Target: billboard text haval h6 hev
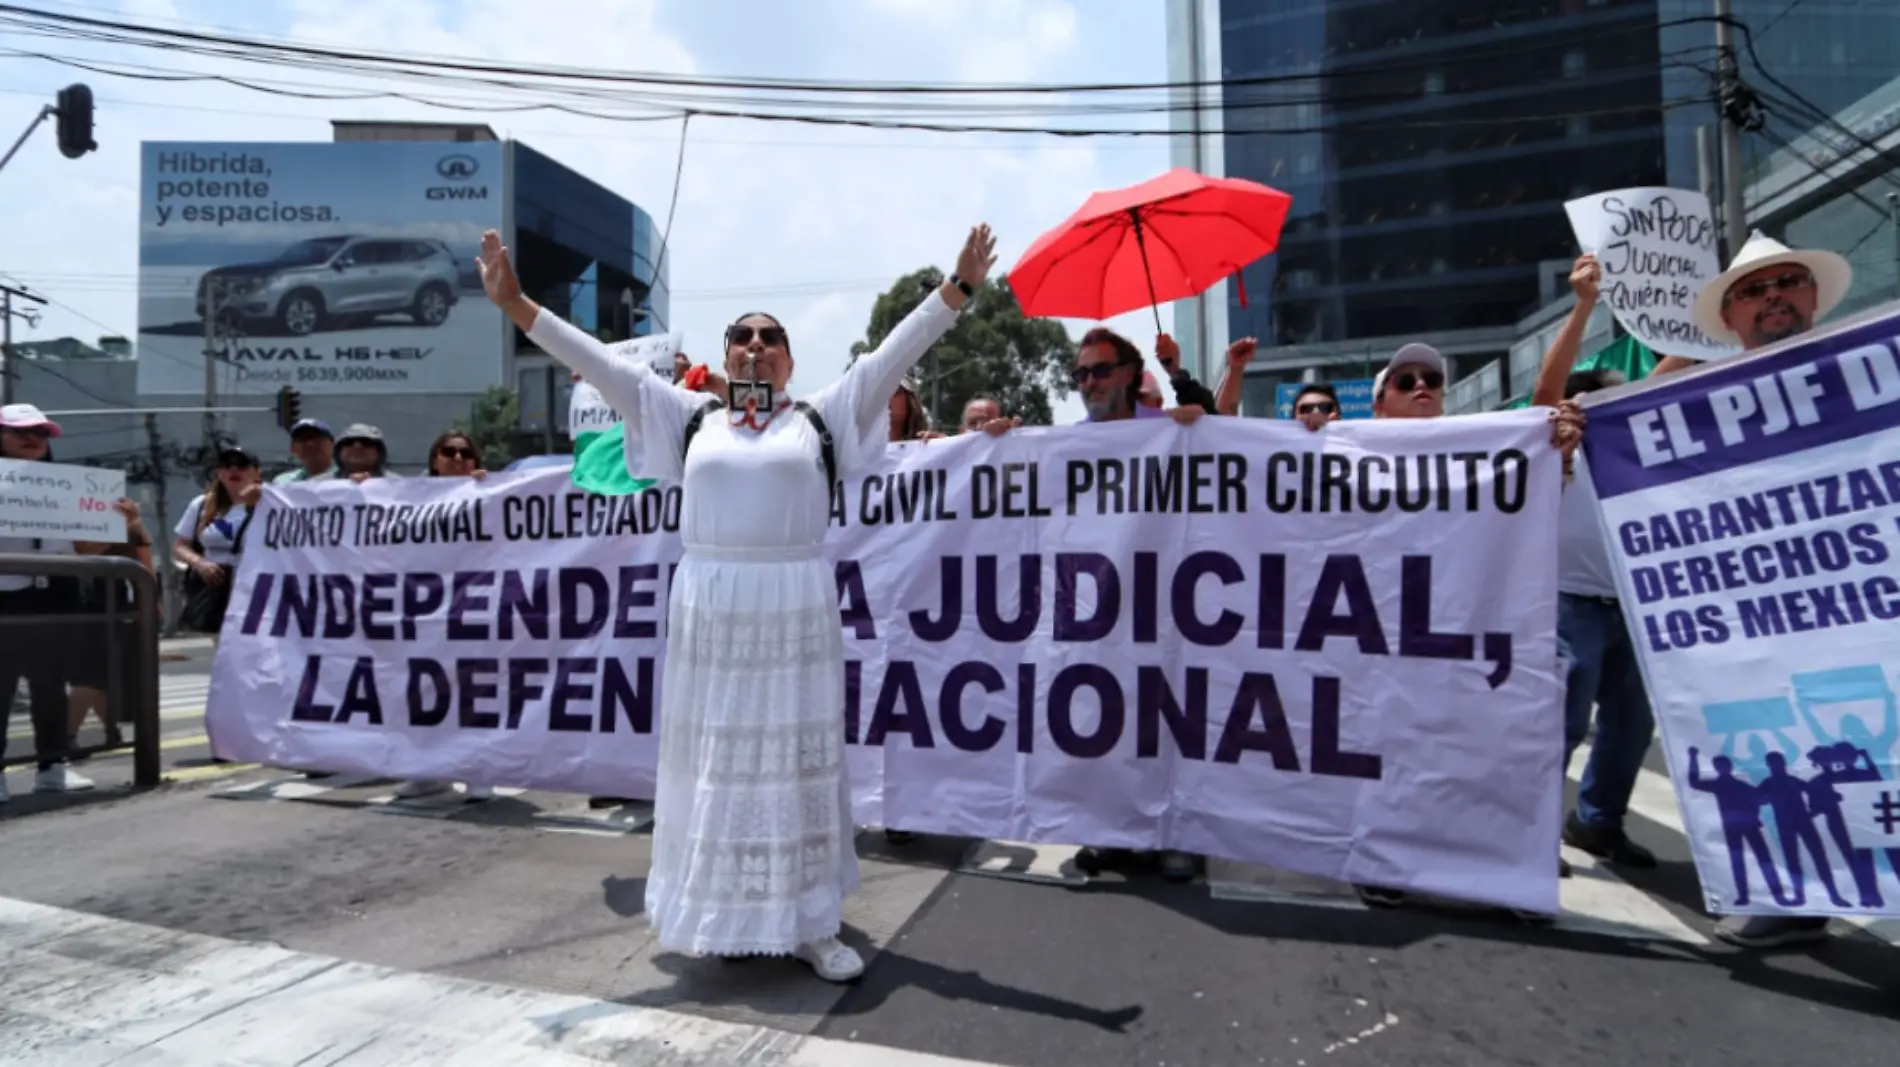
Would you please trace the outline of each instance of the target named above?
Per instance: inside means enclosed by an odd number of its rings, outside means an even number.
[[[445,244],[435,239],[335,236],[298,241],[270,261],[223,266],[205,273],[196,290],[196,315],[204,319],[211,300],[221,319],[271,326],[267,336],[304,336],[323,329],[346,329],[365,325],[383,314],[404,313],[419,325],[433,327],[445,322],[460,293],[458,263]]]

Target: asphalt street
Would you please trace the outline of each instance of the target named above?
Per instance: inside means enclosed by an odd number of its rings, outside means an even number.
[[[98,756],[84,766],[102,788],[64,798],[32,795],[30,774],[10,775],[15,799],[0,810],[0,948],[37,962],[0,981],[0,1062],[47,1063],[58,1025],[90,1027],[94,1041],[144,1047],[136,1022],[58,1021],[60,999],[87,982],[151,990],[154,976],[192,973],[161,958],[243,950],[349,962],[358,983],[459,979],[456,996],[488,997],[487,1017],[532,992],[596,1017],[610,1009],[692,1021],[752,1050],[750,1063],[921,1065],[921,1054],[1014,1067],[1126,1065],[1761,1064],[1892,1065],[1900,1054],[1900,953],[1889,927],[1850,928],[1816,951],[1748,954],[1712,942],[1682,837],[1663,803],[1641,805],[1631,833],[1660,852],[1662,869],[1638,877],[1587,869],[1565,884],[1566,918],[1554,928],[1468,911],[1366,910],[1341,888],[1233,864],[1211,864],[1205,882],[1175,887],[1139,870],[1074,886],[1034,880],[1060,856],[1030,849],[1003,878],[973,868],[999,865],[977,842],[928,837],[901,847],[864,833],[864,889],[847,907],[848,937],[867,952],[868,974],[848,989],[826,985],[792,961],[695,962],[655,952],[640,912],[649,845],[642,809],[591,811],[582,799],[521,792],[484,803],[391,804],[388,782],[308,783],[269,769],[207,763],[201,715],[207,656],[177,649],[165,668],[167,786],[129,792],[130,758]],[[725,1052],[689,1058],[676,1041],[670,1060],[628,1050],[557,1062],[722,1063]],[[313,1000],[256,999],[250,1010],[320,1023]],[[199,1062],[104,1053],[66,1063]],[[399,1062],[347,1049],[309,1063]],[[100,992],[98,1011],[117,1020],[130,994]],[[47,932],[60,922],[85,934],[70,947]],[[133,922],[171,932],[162,953]],[[230,1053],[224,1063],[279,1062]],[[138,951],[101,947],[142,937]],[[40,1035],[10,1047],[8,1033]]]

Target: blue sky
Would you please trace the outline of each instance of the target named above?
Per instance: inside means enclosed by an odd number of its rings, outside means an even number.
[[[948,268],[969,225],[987,220],[998,230],[1003,268],[1096,189],[1131,184],[1167,169],[1165,139],[1075,139],[858,130],[700,118],[691,124],[669,257],[676,321],[694,355],[713,352],[722,325],[741,312],[763,306],[787,321],[801,356],[794,387],[809,392],[837,376],[877,294],[899,275],[930,263]],[[798,4],[745,0],[566,0],[534,6],[486,0],[293,0],[278,2],[46,2],[43,6],[75,14],[254,33],[399,53],[463,56],[513,62],[752,77],[1005,82],[1163,81],[1166,77],[1163,5],[1157,0],[829,0]],[[131,332],[136,310],[139,140],[328,140],[330,118],[485,121],[643,205],[663,226],[675,167],[679,122],[619,123],[542,112],[510,115],[451,112],[395,101],[312,103],[218,84],[127,81],[31,59],[0,57],[0,128],[15,129],[61,86],[84,77],[98,96],[97,152],[74,162],[60,157],[46,128],[0,176],[0,272],[58,302],[25,338]],[[0,47],[318,85],[336,83],[322,74],[21,35],[0,29]],[[1113,321],[1147,348],[1153,319],[1136,313]]]

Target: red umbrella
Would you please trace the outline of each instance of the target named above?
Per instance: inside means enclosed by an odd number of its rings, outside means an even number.
[[[1244,179],[1214,178],[1177,167],[1155,179],[1122,189],[1094,193],[1069,219],[1037,240],[1008,274],[1008,281],[1026,315],[1103,319],[1146,305],[1155,305],[1159,331],[1158,304],[1198,294],[1275,249],[1293,198],[1287,194]]]

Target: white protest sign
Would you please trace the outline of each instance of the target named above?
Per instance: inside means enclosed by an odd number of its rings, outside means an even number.
[[[1717,249],[1717,231],[1706,197],[1697,192],[1666,188],[1635,188],[1597,194],[1568,202],[1565,209],[1580,248],[1596,256],[1601,269],[1600,300],[1631,335],[1656,353],[1705,360],[1723,358],[1737,349],[1710,339],[1693,323],[1694,303],[1703,289],[1721,273]]]
[[[0,459],[0,536],[119,543],[127,541],[125,518],[114,505],[127,495],[124,472],[73,465]]]
[[[684,333],[674,332],[637,338],[613,344],[608,347],[617,357],[630,361],[647,363],[655,373],[670,381],[674,374],[674,359],[683,346]],[[569,409],[568,432],[571,437],[604,431],[621,422],[621,418],[590,383],[580,381],[575,383],[571,393]]]
[[[838,587],[850,777],[858,823],[983,838],[1188,850],[1339,879],[1555,912],[1562,720],[1555,650],[1556,517],[1561,470],[1542,414],[1513,412],[1450,419],[1358,422],[1317,434],[1274,420],[1206,419],[1191,427],[1142,421],[967,437],[891,450],[882,468],[840,487],[828,547]],[[667,483],[631,496],[589,496],[558,471],[457,479],[374,480],[358,485],[268,487],[235,583],[208,702],[208,728],[219,756],[267,765],[651,798],[668,700],[660,690],[683,490]]]

